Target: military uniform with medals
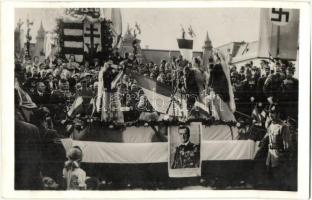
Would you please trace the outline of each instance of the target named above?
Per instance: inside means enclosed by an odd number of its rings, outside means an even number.
[[[199,145],[196,145],[188,141],[185,145],[185,143],[180,145],[177,147],[176,148],[174,159],[172,166],[173,169],[180,168],[195,168],[199,167],[200,149]]]

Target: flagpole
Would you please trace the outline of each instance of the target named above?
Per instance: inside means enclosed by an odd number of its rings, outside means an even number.
[[[279,57],[280,47],[279,48],[280,44],[280,26],[278,26],[277,29],[277,44],[276,55],[277,59]]]

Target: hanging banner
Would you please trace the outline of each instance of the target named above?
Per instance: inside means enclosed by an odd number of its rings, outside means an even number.
[[[100,52],[102,48],[101,43],[101,23],[96,23],[86,22],[83,24],[84,28],[84,52],[90,53],[96,54],[94,53]]]
[[[260,23],[259,46],[258,57],[268,58],[271,56],[275,58],[277,57],[283,59],[292,60],[296,60],[297,54],[298,45],[299,27],[299,9],[273,8],[272,9],[266,8],[262,8],[260,14]]]
[[[63,22],[62,20],[62,29],[63,33],[62,40],[63,40],[62,51],[68,60],[71,55],[75,55],[75,61],[78,62],[82,62],[83,60],[83,52],[84,54],[83,47],[84,43],[83,38],[83,24],[82,22],[78,22],[68,21],[64,20]]]
[[[197,122],[191,124],[187,126],[170,126],[168,131],[169,135],[169,140],[168,144],[169,144],[168,152],[169,158],[168,162],[169,177],[194,177],[201,176],[201,168],[200,151],[201,129],[202,131],[201,123]]]

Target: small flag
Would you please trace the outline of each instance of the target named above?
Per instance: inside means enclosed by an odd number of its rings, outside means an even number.
[[[82,105],[83,103],[83,98],[80,96],[76,98],[70,109],[67,114],[69,117],[73,117],[78,114],[78,113],[82,111],[83,107]]]
[[[189,35],[193,38],[194,37],[196,37],[196,35],[193,30],[191,26],[188,27],[188,31]]]
[[[141,29],[138,23],[136,21],[135,26],[135,27],[138,31],[138,34],[141,34]]]

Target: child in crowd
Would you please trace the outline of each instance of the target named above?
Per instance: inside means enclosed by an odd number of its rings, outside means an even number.
[[[86,172],[82,169],[80,167],[80,163],[82,159],[82,151],[78,146],[74,146],[70,150],[68,154],[68,159],[65,163],[65,165],[63,171],[63,177],[65,178],[66,184],[66,189],[69,190],[85,190],[86,188],[86,182],[85,184],[86,178]]]

